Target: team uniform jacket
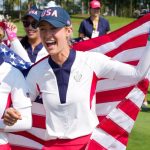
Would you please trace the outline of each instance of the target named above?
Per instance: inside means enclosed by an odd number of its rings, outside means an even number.
[[[23,59],[28,62],[31,62],[32,64],[38,61],[42,58],[48,55],[48,54],[45,48],[45,47],[40,43],[34,50],[33,52],[31,45],[28,43],[26,37],[22,42],[21,44],[20,41],[17,39],[13,40],[11,43],[11,49],[13,49],[13,51],[19,55]]]
[[[108,57],[102,54],[94,52],[80,52],[71,50],[68,58],[61,67],[53,61],[50,57],[46,57],[38,63],[31,68],[27,77],[27,81],[29,85],[32,102],[41,92],[44,107],[46,112],[46,131],[45,138],[46,140],[59,138],[62,139],[72,139],[86,135],[92,133],[93,129],[98,125],[98,121],[97,116],[95,110],[95,95],[96,83],[98,78],[109,78],[113,79],[122,80],[127,82],[131,81],[129,79],[135,80],[136,81],[140,79],[136,75],[136,69],[129,65],[120,63],[120,62],[112,60]]]
[[[90,18],[90,17],[86,19],[81,22],[79,29],[79,33],[82,33],[86,36],[90,38],[91,38],[93,30],[93,24]],[[101,36],[105,34],[110,30],[110,26],[108,21],[105,19],[101,17],[99,17],[98,25],[97,30],[98,32],[99,30],[99,36]]]
[[[17,69],[10,65],[10,64],[3,62],[0,66],[0,145],[3,144],[8,144],[7,135],[5,132],[17,131],[17,129],[20,130],[25,130],[29,123],[30,125],[31,123],[32,122],[28,122],[21,124],[16,124],[10,127],[5,125],[4,124],[2,118],[4,112],[6,108],[10,106],[12,103],[12,106],[16,109],[20,109],[24,108],[31,107],[31,102],[29,98],[29,95],[28,88],[27,88],[25,80],[21,72]],[[30,114],[31,116],[31,113]]]

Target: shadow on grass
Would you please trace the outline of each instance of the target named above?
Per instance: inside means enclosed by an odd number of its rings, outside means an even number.
[[[147,108],[141,108],[141,111],[144,112],[149,112],[150,114],[150,108],[149,107]]]

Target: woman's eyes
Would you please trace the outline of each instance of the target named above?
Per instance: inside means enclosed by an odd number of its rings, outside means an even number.
[[[45,31],[47,29],[43,28],[40,27],[41,32],[42,31]]]
[[[57,28],[53,27],[54,28],[49,28],[49,29],[42,27],[40,27],[40,30],[43,31],[50,31],[48,32],[52,31],[50,32],[54,31],[52,32],[56,31]]]

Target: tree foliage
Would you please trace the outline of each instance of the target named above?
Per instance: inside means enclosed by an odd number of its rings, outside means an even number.
[[[101,2],[102,8],[102,12],[110,11],[107,13],[110,15],[112,15],[132,17],[135,9],[149,8],[150,4],[150,0],[113,0],[98,0]],[[84,3],[84,12],[86,13],[88,12],[89,2],[92,0],[80,0],[78,4],[75,5],[75,1],[77,0],[55,0],[55,2],[63,7],[69,11],[69,13],[81,13],[81,5],[82,7]],[[3,0],[4,4],[4,5],[5,14],[15,14],[11,12],[17,7],[22,9],[19,11],[24,11],[28,9],[29,2],[30,3],[35,3],[38,1],[36,0],[27,0],[23,2],[21,1],[23,0]],[[44,0],[42,1],[48,2],[51,0]]]

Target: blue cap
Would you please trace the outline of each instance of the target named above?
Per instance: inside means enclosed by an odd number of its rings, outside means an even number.
[[[40,18],[39,22],[44,21],[48,22],[49,23],[55,27],[57,28],[66,26],[70,26],[71,24],[70,18],[69,14],[62,8],[60,7],[50,7],[50,8],[43,10],[41,14],[41,18]]]
[[[30,16],[34,18],[35,20],[39,21],[41,13],[41,9],[40,11],[36,6],[32,6],[28,12],[27,12],[23,18],[24,19],[25,19]]]

